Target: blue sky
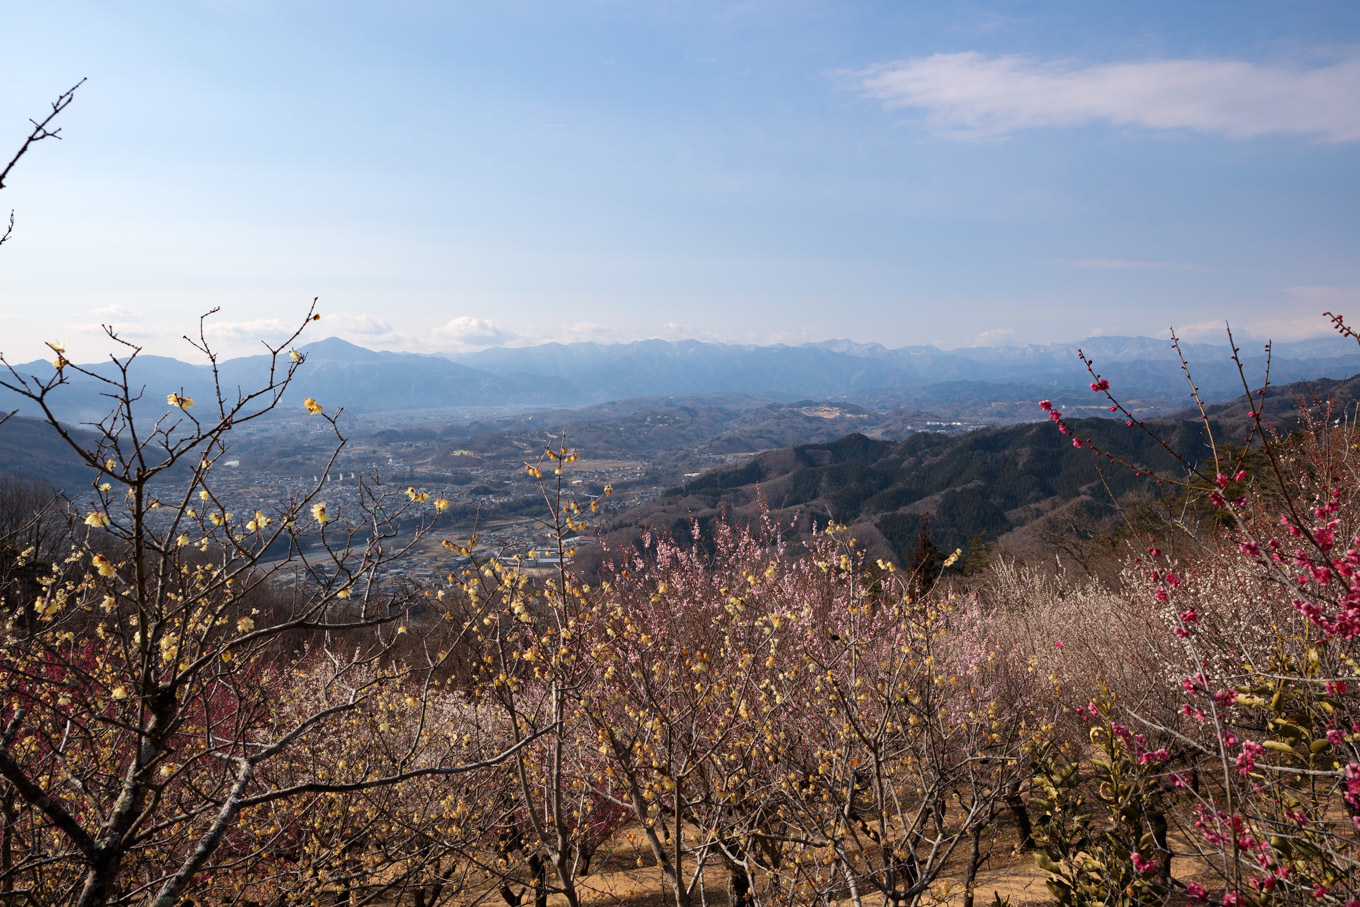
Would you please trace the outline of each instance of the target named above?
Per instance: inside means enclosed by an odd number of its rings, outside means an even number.
[[[208,3],[12,3],[0,39],[0,149],[5,158],[54,96],[82,76],[90,78],[61,120],[64,141],[40,144],[12,173],[0,207],[16,209],[16,235],[0,252],[0,352],[17,362],[42,354],[42,340],[63,339],[78,361],[103,354],[98,324],[111,323],[152,352],[188,356],[180,336],[216,305],[213,337],[227,354],[259,349],[320,297],[322,330],[370,347],[451,353],[495,343],[689,337],[759,343],[831,339],[952,346],[1075,340],[1096,333],[1160,335],[1172,324],[1195,339],[1216,339],[1227,319],[1247,338],[1293,339],[1326,332],[1322,309],[1360,313],[1360,3],[818,2],[814,0],[378,3],[213,1]]]

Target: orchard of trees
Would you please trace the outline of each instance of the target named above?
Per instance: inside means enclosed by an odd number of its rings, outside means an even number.
[[[233,430],[284,405],[306,357],[295,349],[315,310],[272,353],[270,378],[256,389],[221,386],[205,401],[137,381],[138,347],[123,342],[96,445],[82,445],[61,426],[61,396],[75,353],[52,343],[54,370],[45,380],[8,369],[0,384],[39,407],[90,469],[90,488],[61,500],[37,484],[6,479],[0,495],[0,905],[403,905],[640,903],[596,881],[626,859],[651,872],[661,901],[677,905],[974,904],[979,873],[1005,851],[1032,854],[1056,904],[1354,904],[1360,896],[1360,668],[1360,427],[1322,401],[1307,402],[1304,428],[1281,437],[1256,417],[1246,438],[1204,438],[1206,452],[1155,478],[1164,496],[1161,522],[1131,521],[1101,571],[999,561],[961,581],[866,560],[844,527],[825,525],[809,543],[790,544],[773,518],[709,525],[703,545],[661,536],[606,555],[597,577],[574,575],[567,546],[600,502],[572,497],[566,443],[525,467],[543,490],[543,519],[558,542],[556,574],[536,580],[439,525],[448,502],[370,477],[350,513],[327,503],[324,480],[305,493],[229,511],[214,488]],[[430,586],[375,581],[387,566],[430,537],[469,561]],[[1054,427],[1109,471],[1147,468],[1082,436],[1045,400]],[[301,407],[345,445],[335,411],[310,398]],[[146,425],[139,400],[165,395],[165,415]],[[1092,392],[1121,405],[1092,363]],[[203,329],[191,343],[209,364],[216,358]],[[1256,414],[1268,389],[1243,377]]]

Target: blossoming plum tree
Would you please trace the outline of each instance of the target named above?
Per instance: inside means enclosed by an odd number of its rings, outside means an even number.
[[[439,508],[374,480],[361,483],[357,513],[326,511],[325,476],[301,495],[232,512],[217,491],[214,469],[229,449],[230,431],[275,410],[306,360],[292,352],[304,326],[319,317],[312,309],[291,337],[270,349],[267,380],[255,390],[228,389],[216,380],[213,399],[195,403],[179,388],[167,394],[167,412],[148,427],[141,422],[136,347],[109,333],[128,352],[114,359],[112,376],[76,366],[55,344],[56,365],[48,376],[23,375],[11,367],[0,385],[34,404],[94,476],[83,526],[63,558],[44,571],[34,600],[9,602],[1,656],[0,775],[6,806],[0,892],[32,902],[87,905],[140,902],[169,907],[225,870],[265,860],[276,838],[250,831],[253,817],[269,810],[277,827],[289,826],[279,811],[324,796],[374,791],[420,778],[453,776],[495,764],[534,739],[531,734],[495,753],[466,736],[476,722],[458,730],[424,719],[433,675],[458,639],[420,663],[391,658],[410,621],[415,592],[378,584],[378,574],[432,529]],[[75,372],[103,383],[113,409],[95,428],[96,444],[83,447],[59,420],[61,391]],[[319,760],[298,758],[328,736],[363,748],[364,757]],[[270,585],[287,563],[307,579],[282,593]],[[335,437],[331,461],[344,443],[335,415],[307,406]],[[217,375],[215,355],[201,326],[195,345]],[[329,642],[319,649],[296,646],[300,635]],[[408,701],[401,719],[373,717]],[[319,683],[317,696],[293,696],[294,688]],[[404,520],[415,528],[398,542],[397,527]]]
[[[1098,818],[1065,825],[1074,850],[1050,833],[1045,854],[1064,903],[1106,903],[1114,890],[1128,903],[1161,903],[1173,888],[1194,901],[1224,904],[1352,904],[1360,894],[1360,710],[1355,693],[1360,622],[1360,500],[1356,455],[1360,442],[1352,417],[1324,400],[1302,400],[1292,432],[1282,436],[1266,422],[1267,377],[1258,388],[1249,383],[1234,345],[1248,413],[1248,435],[1235,445],[1215,437],[1203,402],[1190,381],[1206,434],[1204,457],[1180,456],[1185,473],[1160,477],[1211,518],[1177,558],[1153,544],[1135,551],[1142,584],[1140,606],[1159,615],[1179,665],[1165,688],[1179,696],[1179,716],[1172,722],[1130,699],[1095,702],[1079,709],[1105,755],[1092,763],[1103,779],[1095,796],[1109,822],[1097,830]],[[1077,784],[1051,784],[1045,806],[1060,813],[1085,797]],[[1127,412],[1090,361],[1091,385],[1134,429],[1152,430]],[[1099,448],[1049,404],[1049,418],[1100,457],[1120,463],[1117,454]],[[1172,740],[1188,757],[1188,768],[1171,764],[1169,751],[1150,742],[1155,735]],[[1185,842],[1173,849],[1190,864],[1174,874],[1166,824]],[[1332,317],[1339,332],[1356,337],[1339,317]],[[1060,776],[1072,779],[1075,763]]]
[[[885,569],[873,574],[841,526],[813,538],[803,550],[789,551],[767,512],[752,526],[719,522],[711,528],[711,550],[658,537],[608,568],[584,626],[590,657],[604,669],[583,707],[595,730],[613,795],[628,805],[678,907],[703,901],[706,868],[725,868],[731,904],[810,903],[877,898],[888,904],[917,904],[934,897],[945,866],[965,852],[970,883],[997,807],[1029,765],[1025,749],[1035,736],[1022,695],[1001,706],[1005,657],[980,618],[943,593],[914,599],[916,584]]]

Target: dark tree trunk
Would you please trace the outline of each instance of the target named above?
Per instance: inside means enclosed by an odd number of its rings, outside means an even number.
[[[1028,852],[1035,849],[1032,824],[1023,798],[1020,792],[1020,783],[1016,781],[1008,787],[1004,799],[1005,804],[1010,811],[1016,823],[1019,837],[1018,849],[1022,852]]]
[[[1168,836],[1168,823],[1164,812],[1160,810],[1149,810],[1149,817],[1153,839],[1157,852],[1158,872],[1164,884],[1169,884],[1171,876],[1171,864],[1172,856],[1169,845]]]
[[[750,878],[743,868],[734,864],[729,864],[728,885],[729,904],[733,907],[754,907],[754,896],[750,882]]]
[[[13,907],[16,903],[13,888],[13,879],[10,874],[13,863],[13,837],[18,817],[18,813],[14,806],[14,791],[7,783],[0,782],[4,788],[3,798],[0,799],[0,853],[0,887],[0,903],[7,907]]]
[[[965,887],[963,903],[963,907],[974,907],[976,877],[982,861],[984,858],[981,852],[981,841],[983,830],[982,826],[975,826],[970,833],[970,845],[968,861],[965,874]]]
[[[534,898],[534,907],[547,907],[548,903],[547,872],[547,863],[539,854],[532,854],[529,859],[529,864],[533,874]]]
[[[121,860],[115,858],[114,854],[101,850],[91,861],[86,873],[84,883],[77,903],[78,907],[103,907],[114,892],[114,885],[121,866]]]

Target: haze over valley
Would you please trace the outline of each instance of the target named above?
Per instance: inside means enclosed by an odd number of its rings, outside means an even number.
[[[521,560],[546,548],[544,492],[524,468],[539,463],[546,448],[578,451],[565,490],[584,499],[612,490],[591,530],[623,543],[650,526],[684,538],[692,521],[748,511],[760,499],[802,531],[830,520],[862,524],[857,535],[875,557],[906,561],[928,515],[930,535],[942,549],[998,544],[1018,554],[1072,532],[1086,537],[1108,528],[1115,499],[1138,486],[1126,475],[1101,492],[1094,466],[1045,425],[1037,401],[1049,398],[1071,418],[1091,420],[1092,431],[1154,463],[1145,435],[1115,420],[1071,346],[897,350],[840,342],[762,348],[661,340],[621,345],[580,344],[491,350],[454,361],[434,356],[370,351],[334,338],[301,346],[302,364],[276,412],[236,429],[216,470],[217,493],[230,508],[301,495],[323,479],[331,513],[356,512],[363,486],[414,487],[450,502],[441,530]],[[1184,414],[1188,386],[1170,343],[1144,338],[1093,338],[1081,344],[1133,416],[1155,420]],[[0,427],[0,472],[48,480],[76,500],[90,494],[92,475],[28,406]],[[1319,389],[1360,370],[1360,352],[1343,338],[1275,345],[1270,364],[1274,384],[1308,378]],[[138,410],[143,419],[173,421],[182,414],[164,405],[165,391],[212,405],[211,373],[201,366],[161,357],[138,358],[133,376],[146,384]],[[1241,400],[1241,377],[1225,346],[1182,345],[1205,402]],[[51,406],[93,424],[105,415],[100,381],[68,369],[67,382],[51,395]],[[263,378],[267,356],[221,361],[218,373],[227,397]],[[335,433],[304,410],[304,396],[342,410],[337,424],[347,441],[331,463]],[[408,576],[429,578],[448,565],[448,553],[432,542],[416,552]],[[17,366],[18,373],[50,378],[52,363],[41,360]],[[1261,372],[1265,356],[1242,353],[1245,369]],[[1288,409],[1295,388],[1271,396],[1272,407]],[[97,438],[75,424],[72,437],[92,447]],[[93,364],[90,373],[108,375],[109,365]]]

